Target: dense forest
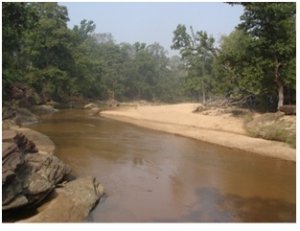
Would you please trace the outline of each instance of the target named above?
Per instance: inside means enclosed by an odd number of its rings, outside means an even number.
[[[205,103],[218,99],[222,99],[248,106],[273,110],[284,104],[296,104],[296,3],[241,3],[245,9],[240,19],[240,23],[231,34],[222,37],[219,43],[205,31],[194,31],[192,27],[181,25],[174,28],[172,49],[179,50],[180,56],[168,57],[166,49],[157,43],[147,44],[138,41],[133,44],[115,42],[112,34],[95,32],[96,26],[94,22],[84,19],[72,29],[67,28],[68,16],[67,8],[56,3],[43,3],[33,2],[29,3],[3,2],[2,7],[2,68],[3,74],[2,79],[3,99],[4,103],[20,98],[23,103],[40,104],[51,100],[62,102],[78,97],[94,100],[102,100],[115,99],[119,101],[142,100],[173,103],[183,101],[197,101]],[[26,92],[26,97],[18,93],[19,88]],[[236,7],[232,4],[227,7]]]

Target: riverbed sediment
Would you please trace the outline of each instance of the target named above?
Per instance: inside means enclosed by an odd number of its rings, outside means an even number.
[[[101,116],[112,119],[132,124],[142,127],[170,133],[196,139],[202,141],[251,153],[296,162],[296,150],[290,147],[286,143],[250,137],[247,133],[244,127],[244,121],[242,118],[234,117],[228,114],[208,115],[196,113],[192,113],[199,104],[193,103],[181,103],[183,104],[165,105],[151,105],[122,108],[115,110],[107,110],[100,113]]]

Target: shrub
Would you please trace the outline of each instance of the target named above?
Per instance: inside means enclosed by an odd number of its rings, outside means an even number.
[[[292,122],[283,120],[283,115],[281,115],[277,113],[265,113],[267,114],[261,116],[258,118],[254,119],[247,123],[246,124],[246,129],[251,136],[265,139],[279,141],[288,143],[291,147],[296,148],[296,131],[295,126]]]

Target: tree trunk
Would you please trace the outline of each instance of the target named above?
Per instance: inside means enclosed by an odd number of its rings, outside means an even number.
[[[279,108],[283,106],[284,102],[284,89],[283,85],[281,81],[279,81],[278,83],[277,81],[278,91],[278,104],[277,108],[279,111]]]
[[[206,96],[205,91],[204,80],[202,80],[202,101],[203,105],[206,105]]]
[[[277,109],[279,112],[279,109],[282,105],[283,107],[284,101],[284,87],[282,82],[280,78],[279,67],[280,69],[281,63],[279,63],[277,58],[276,57],[275,64],[275,78],[274,80],[277,85],[278,91],[278,100]]]

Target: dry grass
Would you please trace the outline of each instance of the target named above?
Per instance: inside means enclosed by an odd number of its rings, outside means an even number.
[[[295,117],[287,117],[280,113],[267,113],[251,119],[251,118],[246,121],[245,127],[247,131],[251,136],[265,139],[279,141],[288,143],[291,147],[296,148],[296,121]]]

